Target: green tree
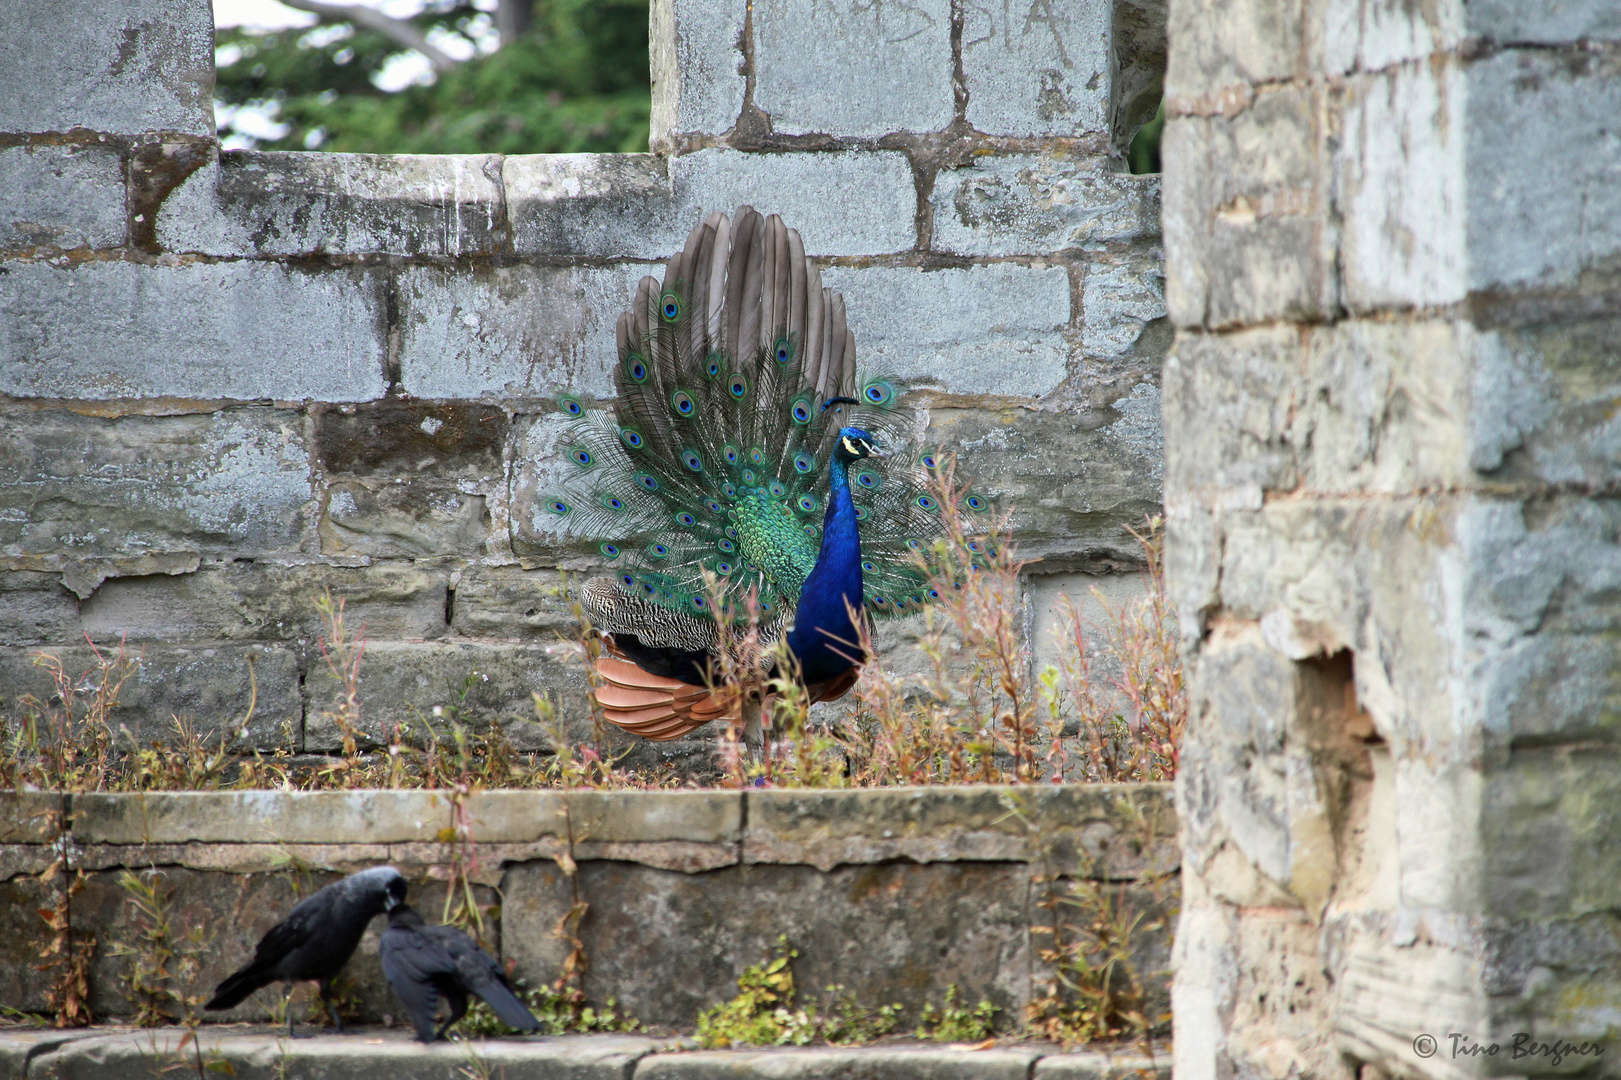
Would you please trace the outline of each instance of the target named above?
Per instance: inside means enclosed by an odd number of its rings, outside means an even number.
[[[236,108],[271,117],[286,129],[252,140],[259,148],[388,153],[498,153],[625,152],[646,151],[650,108],[646,0],[504,0],[494,19],[465,0],[433,0],[412,20],[350,17],[334,4],[294,3],[319,15],[316,27],[267,33],[238,28],[218,33],[216,99],[225,106],[221,134],[268,134],[232,118]],[[432,85],[413,85],[391,93],[378,88],[376,78],[414,37],[438,55]],[[463,53],[494,44],[497,24],[503,31],[499,48],[458,62],[449,55],[453,46]]]

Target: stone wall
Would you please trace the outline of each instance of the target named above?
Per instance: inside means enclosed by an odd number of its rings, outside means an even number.
[[[1176,822],[1168,784],[886,789],[870,791],[486,792],[469,796],[459,817],[442,793],[415,791],[173,793],[70,796],[68,846],[88,881],[73,903],[74,932],[98,939],[90,973],[90,1004],[100,1018],[132,1014],[121,978],[134,960],[114,947],[140,947],[121,871],[157,869],[177,926],[198,926],[212,943],[192,994],[210,988],[251,956],[255,941],[290,909],[301,881],[306,890],[349,871],[390,862],[412,879],[411,902],[437,921],[455,852],[441,831],[464,829],[475,857],[464,862],[484,904],[496,903],[486,936],[532,985],[551,984],[571,947],[557,929],[577,900],[590,905],[578,928],[588,965],[584,988],[596,1004],[611,997],[646,1024],[690,1030],[700,1010],[735,996],[735,979],[786,935],[801,952],[795,972],[806,993],[819,1000],[824,986],[843,983],[868,1005],[901,1003],[914,1024],[925,1002],[939,1003],[954,982],[970,1004],[989,997],[1013,1027],[1047,978],[1039,950],[1051,941],[1033,929],[1055,917],[1039,903],[1066,876],[1104,879],[1124,886],[1125,902],[1152,920],[1175,898]],[[54,794],[0,794],[0,1000],[15,1009],[44,1010],[47,980],[34,966],[52,886],[37,879],[59,850],[41,838],[38,817],[61,805]],[[378,923],[347,970],[361,1015],[373,1022],[395,1009],[376,959]],[[1164,1009],[1170,933],[1163,928],[1138,933],[1135,954],[1157,1008]],[[263,993],[225,1018],[265,1018],[274,995]],[[1085,911],[1058,916],[1084,925]]]
[[[335,733],[314,723],[333,688],[317,649],[315,599],[329,587],[369,636],[363,706],[375,718],[449,702],[474,672],[468,710],[501,720],[532,745],[530,692],[547,689],[578,722],[583,681],[546,649],[572,626],[559,592],[561,555],[532,521],[560,428],[551,400],[562,390],[608,394],[613,322],[637,279],[675,251],[701,214],[747,202],[785,216],[847,301],[861,356],[922,385],[931,436],[954,448],[1014,517],[1045,597],[1135,564],[1129,526],[1159,505],[1158,369],[1168,342],[1160,275],[1158,178],[1124,174],[1118,144],[1152,107],[1163,50],[1163,11],[1149,3],[1039,5],[1028,13],[930,0],[903,6],[793,2],[749,12],[742,0],[658,0],[652,10],[656,154],[429,157],[219,152],[211,121],[212,35],[208,0],[6,0],[0,40],[0,312],[0,708],[42,684],[29,659],[39,646],[66,647],[71,666],[125,633],[143,661],[123,700],[122,722],[155,734],[179,711],[208,723],[247,712],[250,657],[259,693],[248,741],[327,750]]]
[[[1194,710],[1178,783],[1186,852],[1175,1009],[1177,1078],[1522,1075],[1553,1071],[1553,1059],[1512,1057],[1512,1039],[1609,1041],[1603,1058],[1565,1056],[1558,1068],[1614,1076],[1621,1001],[1616,737],[1621,702],[1621,503],[1616,500],[1621,373],[1621,27],[1614,4],[1386,3],[1381,0],[1176,0],[1171,6],[1165,170],[1167,301],[1177,340],[1164,377],[1170,585],[1183,628]],[[1473,1042],[1503,1047],[1493,1056],[1454,1057]]]

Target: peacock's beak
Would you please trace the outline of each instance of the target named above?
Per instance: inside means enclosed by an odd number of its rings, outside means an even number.
[[[867,446],[867,456],[875,458],[884,458],[890,456],[888,452],[880,448],[869,443]]]

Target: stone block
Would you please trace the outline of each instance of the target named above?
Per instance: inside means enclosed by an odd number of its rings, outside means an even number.
[[[655,151],[666,150],[684,135],[720,135],[732,130],[743,108],[746,86],[742,44],[746,7],[732,0],[656,0],[651,4],[649,45],[652,74],[652,111],[650,144]]]
[[[889,863],[901,859],[919,863],[974,861],[1039,863],[1053,873],[1075,873],[1120,879],[1166,872],[1177,864],[1170,842],[1176,828],[1166,787],[1155,785],[1088,784],[1013,788],[986,785],[837,792],[749,791],[744,863],[811,864],[826,872],[840,866]]]
[[[1471,195],[1468,201],[1469,286],[1473,291],[1573,287],[1584,271],[1612,264],[1621,253],[1621,186],[1614,180],[1621,167],[1621,140],[1615,136],[1613,119],[1621,110],[1621,57],[1609,51],[1577,51],[1568,58],[1546,50],[1503,50],[1469,65],[1464,77],[1468,102],[1464,151]],[[1548,168],[1550,160],[1563,163],[1559,169]],[[1582,146],[1582,153],[1570,154],[1571,146]]]
[[[1619,890],[1614,875],[1603,872],[1621,845],[1621,822],[1616,814],[1617,758],[1613,741],[1603,747],[1527,746],[1513,750],[1505,767],[1492,771],[1482,786],[1482,900],[1488,913],[1512,924],[1525,925],[1613,910]]]
[[[1219,335],[1182,334],[1165,368],[1169,483],[1177,491],[1203,491],[1232,506],[1258,507],[1264,492],[1293,490],[1302,485],[1316,492],[1373,491],[1391,493],[1472,483],[1471,457],[1480,457],[1479,441],[1504,429],[1470,413],[1482,403],[1470,400],[1466,370],[1473,339],[1468,328],[1440,319],[1395,322],[1346,321],[1302,335],[1292,328],[1270,327]],[[1525,395],[1515,393],[1515,409],[1524,408]]]
[[[101,145],[24,145],[0,148],[0,188],[8,192],[7,206],[0,221],[0,248],[13,250],[39,248],[69,249],[118,247],[125,242],[125,189],[121,154],[117,148]]]
[[[515,265],[462,271],[435,267],[408,267],[399,272],[400,362],[404,387],[409,394],[423,398],[551,398],[562,392],[603,396],[612,394],[611,370],[617,359],[614,329],[619,312],[629,306],[637,281],[654,268],[637,265],[562,267]]]
[[[327,555],[420,558],[453,555],[475,557],[484,554],[493,528],[486,497],[445,486],[406,481],[402,476],[393,480],[345,481],[328,485],[319,525],[322,551]]]
[[[972,128],[992,136],[1072,136],[1109,130],[1112,3],[1090,0],[1084,3],[1003,5],[999,12],[991,5],[974,5],[965,9],[961,41],[963,77],[967,93],[966,120]]]
[[[569,583],[555,569],[526,570],[518,566],[491,566],[475,564],[464,569],[456,587],[452,625],[456,633],[469,636],[524,639],[547,644],[576,640],[580,628],[564,586]]]
[[[754,11],[754,103],[770,116],[773,132],[793,135],[820,133],[842,136],[877,136],[902,131],[925,132],[944,130],[953,120],[955,108],[952,80],[951,8],[945,0],[924,0],[904,7],[788,0]]]
[[[809,1080],[831,1077],[858,1077],[882,1080],[1025,1080],[1040,1053],[1033,1048],[1011,1046],[965,1054],[952,1048],[914,1046],[861,1048],[819,1047],[729,1051],[701,1051],[676,1054],[657,1053],[642,1059],[637,1066],[635,1080]]]
[[[1286,81],[1294,75],[1302,54],[1303,4],[1297,0],[1221,0],[1213,3],[1202,0],[1169,0],[1167,33],[1174,46],[1169,52],[1165,83],[1166,99],[1214,98],[1220,91]]]
[[[1329,191],[1318,91],[1295,86],[1266,89],[1234,116],[1182,117],[1168,124],[1162,150],[1165,162],[1164,223],[1167,251],[1167,299],[1171,317],[1178,326],[1230,327],[1282,319],[1316,321],[1332,311],[1338,294],[1333,231],[1328,220]]]
[[[531,695],[544,691],[555,705],[563,736],[578,742],[590,736],[590,723],[584,671],[546,645],[457,642],[431,644],[378,642],[367,648],[360,675],[361,740],[385,745],[397,725],[404,733],[420,736],[426,724],[440,729],[451,720],[480,729],[497,724],[520,750],[531,751],[550,748],[547,731],[537,719]],[[305,687],[308,702],[304,730],[306,750],[329,751],[341,747],[342,736],[330,714],[339,692],[337,677],[323,663],[311,665]]]
[[[325,630],[317,604],[326,589],[344,603],[349,631],[374,640],[436,638],[446,633],[446,597],[451,571],[398,563],[376,563],[368,566],[342,567],[307,561],[239,560],[215,564],[184,575],[149,575],[110,579],[82,604],[82,628],[97,640],[164,641],[315,641]],[[77,634],[78,626],[53,640],[65,641]]]
[[[301,547],[311,494],[310,468],[301,419],[292,413],[259,406],[201,414],[107,418],[60,410],[12,411],[0,431],[0,550],[13,555],[148,556],[155,552],[215,552],[235,558],[266,551],[293,551]],[[132,571],[150,573],[173,569],[136,567]]]
[[[438,1043],[428,1047],[416,1042],[407,1026],[364,1031],[364,1038],[322,1031],[309,1038],[285,1041],[272,1034],[231,1032],[217,1034],[206,1028],[202,1037],[203,1059],[223,1061],[240,1080],[273,1080],[284,1075],[306,1080],[442,1080],[468,1069],[508,1080],[630,1080],[636,1060],[659,1045],[657,1041],[634,1036],[574,1036],[536,1039],[500,1038]],[[178,1051],[185,1030],[171,1028],[145,1032],[127,1032],[93,1039],[40,1055],[31,1067],[42,1080],[131,1080],[149,1075],[152,1068],[175,1061],[190,1063],[192,1050]],[[386,996],[381,1003],[396,1008]]]
[[[1046,254],[1112,242],[1154,238],[1159,234],[1159,178],[1114,172],[1107,161],[1044,155],[978,155],[960,167],[940,170],[930,200],[933,218],[932,249],[956,255],[994,255]]]
[[[1528,10],[1513,0],[1476,0],[1464,9],[1469,33],[1501,42],[1537,44],[1569,44],[1584,40],[1613,41],[1621,37],[1621,13],[1605,0],[1565,0],[1557,5]]]
[[[0,575],[0,645],[64,644],[77,640],[79,631],[79,607],[77,599],[62,583],[58,575],[28,571],[2,571]]]
[[[0,794],[0,840],[2,844],[38,844],[49,841],[50,835],[48,831],[53,815],[61,812],[66,803],[66,798],[53,792],[8,790]]]
[[[504,477],[504,455],[510,424],[506,411],[497,406],[458,402],[390,398],[375,402],[313,409],[313,453],[316,464],[328,474],[367,478],[406,479],[412,483],[421,479],[491,482]]]
[[[1082,290],[1082,309],[1081,344],[1087,356],[1117,357],[1126,355],[1135,349],[1149,323],[1166,317],[1163,261],[1157,251],[1135,251],[1128,256],[1097,260],[1087,265]]]
[[[932,407],[923,445],[942,447],[958,455],[960,473],[1013,515],[1013,527],[1022,558],[1044,561],[1049,567],[1100,569],[1098,564],[1135,565],[1141,553],[1124,526],[1139,528],[1146,516],[1157,511],[1161,460],[1158,391],[1150,383],[1141,385],[1108,404],[1086,409],[960,408]]]
[[[272,256],[388,254],[447,257],[490,255],[504,249],[506,237],[500,157],[493,155],[389,155],[231,151],[192,173],[163,203],[157,214],[156,239],[163,250],[219,256]]]
[[[1115,682],[1124,674],[1124,663],[1117,650],[1114,628],[1117,613],[1130,611],[1145,598],[1147,585],[1143,574],[1127,573],[1111,574],[1062,573],[1030,574],[1025,580],[1026,638],[1035,671],[1076,661],[1077,649],[1071,633],[1077,628],[1085,645],[1091,680],[1098,701],[1108,712],[1090,719],[1103,720],[1117,712],[1130,716],[1132,710]],[[1069,617],[1070,604],[1079,617],[1078,626],[1072,626]]]
[[[7,6],[7,34],[0,46],[0,71],[6,72],[5,91],[0,97],[0,132],[65,132],[75,128],[118,134],[172,132],[211,138],[215,133],[211,103],[214,81],[212,20],[209,5],[193,0],[71,0],[58,4],[15,3]]]
[[[7,1032],[0,1036],[0,1075],[10,1080],[26,1080],[29,1062],[78,1040],[96,1037],[101,1032],[80,1030],[22,1029]]]
[[[18,397],[55,397],[97,400],[137,397],[173,397],[193,399],[366,400],[383,396],[385,313],[379,278],[359,267],[306,271],[275,263],[241,262],[152,266],[120,261],[99,261],[66,266],[14,262],[0,278],[0,303],[10,314],[0,338],[0,392]]]
[[[1146,1080],[1171,1080],[1171,1059],[1167,1047],[1157,1049],[1150,1046],[1147,1053],[1132,1051],[1117,1052],[1077,1049],[1058,1054],[1048,1054],[1035,1062],[1031,1074],[1032,1080],[1125,1080],[1138,1076]]]
[[[564,534],[559,525],[559,518],[546,509],[547,495],[560,489],[562,480],[579,470],[564,454],[567,435],[573,421],[560,410],[520,419],[516,430],[510,522],[512,551],[521,558],[556,565],[559,560],[568,559],[569,570],[585,569],[586,573],[602,561],[593,544],[587,544]]]
[[[1337,160],[1343,302],[1353,311],[1438,307],[1461,300],[1467,292],[1465,225],[1469,203],[1464,194],[1463,72],[1457,62],[1425,63],[1347,79]]]
[[[514,251],[521,255],[582,255],[598,258],[664,259],[681,250],[691,229],[715,210],[731,214],[738,205],[748,204],[765,214],[777,213],[800,234],[811,256],[868,255],[911,250],[916,244],[916,193],[910,161],[899,150],[754,154],[713,147],[670,159],[648,155],[539,155],[506,157],[503,170]]]
[[[628,1013],[649,1024],[689,1026],[701,1010],[733,997],[743,967],[762,961],[782,934],[802,952],[794,970],[808,1002],[821,1000],[823,987],[843,983],[864,1002],[904,1004],[915,1017],[926,1001],[939,1002],[954,982],[967,1002],[987,998],[1014,1014],[1030,995],[1029,868],[1019,863],[958,862],[915,865],[902,862],[840,867],[825,874],[810,866],[748,865],[687,874],[610,860],[580,863],[579,894],[591,906],[578,931],[592,960],[585,986],[593,1001],[616,995]]]
[[[862,364],[890,372],[913,385],[934,387],[951,394],[1039,397],[1058,386],[1068,373],[1069,345],[1064,333],[1071,319],[1069,273],[1061,266],[1025,266],[1003,263],[928,271],[901,267],[829,268],[823,272],[824,284],[843,293]]]
[[[1621,424],[1606,405],[1617,393],[1611,358],[1621,330],[1621,317],[1599,317],[1590,319],[1539,319],[1527,325],[1499,325],[1474,338],[1473,356],[1470,464],[1496,481],[1523,488],[1542,485],[1585,487],[1602,491],[1613,484],[1621,454]]]
[[[202,647],[163,645],[127,650],[136,667],[123,686],[109,720],[115,740],[123,740],[123,727],[141,744],[160,739],[173,746],[178,741],[174,727],[177,717],[214,742],[223,731],[227,743],[241,749],[287,747],[290,732],[295,741],[303,715],[297,657],[288,649],[234,646]],[[35,649],[0,649],[0,697],[9,711],[27,695],[48,701],[53,693],[49,673],[34,663]],[[87,646],[52,648],[76,684],[97,674],[101,667]],[[109,658],[118,652],[118,642],[102,643],[102,653]],[[250,717],[249,706],[256,681],[257,697]],[[251,681],[248,656],[253,656]]]

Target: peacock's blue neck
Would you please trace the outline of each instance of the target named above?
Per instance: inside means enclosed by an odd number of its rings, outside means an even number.
[[[836,676],[851,666],[853,657],[858,656],[857,635],[848,611],[862,609],[863,591],[860,545],[856,514],[850,491],[847,463],[835,455],[829,463],[830,497],[824,520],[823,535],[817,560],[801,591],[793,629],[788,634],[788,645],[801,665],[805,683],[817,683]]]

